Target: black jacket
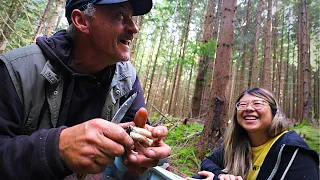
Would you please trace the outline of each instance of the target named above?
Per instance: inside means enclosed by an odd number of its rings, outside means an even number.
[[[285,177],[285,179],[292,180],[319,180],[319,157],[317,153],[309,147],[303,139],[297,134],[293,131],[289,131],[279,138],[273,145],[266,156],[264,161],[260,169],[257,179],[260,180],[267,180],[275,166],[277,161],[278,155],[281,160],[280,164],[273,179],[276,180],[280,179],[289,163],[289,162],[293,155],[295,150],[299,148],[298,152],[290,168]],[[215,173],[215,180],[218,180],[218,175],[221,174],[224,168],[223,161],[223,155],[224,151],[222,146],[212,154],[204,159],[201,164],[201,170],[209,171]],[[282,153],[280,153],[281,146],[284,146]],[[201,178],[199,175],[195,175],[194,178]]]

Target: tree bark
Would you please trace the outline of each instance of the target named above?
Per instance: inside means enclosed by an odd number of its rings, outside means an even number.
[[[131,64],[135,64],[135,53],[137,45],[137,40],[139,37],[139,33],[138,33],[136,34],[135,34],[132,42],[130,48],[130,61],[133,63]],[[133,19],[134,22],[137,26],[139,30],[142,27],[143,23],[143,16],[134,16]]]
[[[54,0],[49,0],[47,4],[41,19],[39,23],[38,27],[35,33],[34,34],[32,41],[34,44],[36,41],[36,39],[40,33],[42,29],[47,18],[47,16],[49,12],[51,7],[52,7],[53,1]]]
[[[190,29],[191,17],[193,13],[193,6],[194,0],[188,0],[189,7],[184,26],[185,27],[182,34],[183,39],[181,39],[181,41],[180,48],[181,46],[180,52],[179,59],[183,60],[185,59],[186,47],[186,46],[188,42],[188,38]],[[179,65],[178,70],[177,83],[176,81],[175,93],[173,101],[173,105],[174,104],[176,108],[173,109],[173,115],[178,116],[180,113],[181,115],[181,105],[182,104],[178,103],[178,96],[182,94],[179,94],[180,84],[182,76],[183,70],[183,64],[184,63],[180,62],[177,64]]]
[[[284,108],[284,84],[285,86],[284,78],[287,70],[285,65],[284,67],[285,61],[283,57],[284,50],[283,46],[284,40],[284,17],[283,15],[282,22],[281,34],[280,47],[280,53],[279,64],[278,79],[278,83],[279,87],[277,92],[278,92],[277,98],[278,96],[279,101],[278,101],[281,107]]]
[[[213,85],[213,87],[210,99],[212,100],[210,105],[210,109],[205,119],[206,120],[203,131],[197,144],[198,154],[199,159],[203,159],[207,151],[208,147],[211,148],[214,143],[222,136],[225,130],[227,124],[228,116],[228,104],[229,97],[231,76],[232,64],[232,51],[234,32],[234,21],[236,9],[236,0],[231,0],[229,1],[224,1],[222,7],[222,16],[221,23],[218,40],[218,44],[216,58],[214,74],[214,79],[213,84],[219,84],[219,87]]]
[[[247,54],[247,42],[245,42],[243,46],[243,51],[241,59],[241,67],[239,81],[239,85],[238,91],[236,91],[237,94],[242,92],[243,91],[247,88],[245,79],[246,69],[246,64],[249,64],[250,61],[248,61]],[[251,0],[248,0],[246,12],[246,16],[245,20],[246,24],[243,31],[244,32],[243,35],[244,37],[248,37],[248,27],[250,20],[250,16],[249,16],[251,9]],[[250,42],[249,40],[248,42]]]
[[[205,85],[204,89],[202,93],[201,106],[200,111],[200,115],[202,116],[208,113],[209,109],[210,100],[210,96],[212,89],[213,74],[214,64],[215,62],[213,58],[208,60],[208,66],[205,78]],[[214,18],[213,23],[213,32],[212,40],[217,40],[218,35],[220,26],[221,12],[222,0],[218,0],[217,9],[216,15],[212,17]],[[213,55],[214,57],[216,52],[216,48],[213,48]]]
[[[311,104],[312,106],[311,97],[311,89],[310,91],[311,83],[311,75],[310,58],[308,50],[308,26],[307,17],[306,0],[302,0],[300,6],[301,20],[303,21],[300,23],[301,29],[301,60],[302,64],[301,69],[302,67],[303,85],[303,120],[307,120],[311,125],[312,121],[312,115],[311,111],[312,109]]]
[[[160,52],[161,47],[163,39],[163,37],[165,34],[166,28],[167,30],[167,26],[166,24],[161,28],[163,28],[161,33],[159,43],[158,48],[155,59],[153,63],[152,70],[151,69],[151,74],[149,86],[147,94],[146,103],[147,101],[147,106],[151,107],[149,101],[148,103],[149,99],[150,95],[151,95],[152,91],[151,92],[154,77],[156,68],[157,67],[157,63]]]
[[[253,50],[251,59],[252,65],[252,69],[249,70],[249,78],[250,76],[251,83],[249,87],[258,87],[259,85],[259,73],[258,54],[259,47],[260,31],[261,20],[262,4],[262,0],[258,0],[258,5],[256,15],[256,29],[255,38],[253,46]]]
[[[210,60],[211,62],[213,60],[208,56],[210,55],[201,55],[199,58],[198,70],[196,79],[195,84],[194,94],[193,94],[191,106],[191,112],[189,116],[190,117],[196,117],[200,115],[200,109],[201,105],[202,93],[204,89],[204,85],[206,84],[205,80],[206,78],[204,77],[208,76],[207,71],[209,64]],[[213,20],[215,4],[215,0],[209,0],[207,8],[205,12],[204,19],[205,17],[204,23],[202,29],[203,29],[201,42],[202,42],[204,46],[209,43],[212,39],[213,35]]]
[[[48,37],[52,35],[52,33],[54,30],[54,28],[56,24],[56,22],[59,16],[59,11],[62,7],[64,2],[64,0],[57,0],[55,8],[53,13],[51,17],[45,32],[44,34]]]
[[[260,86],[264,88],[272,91],[272,89],[270,89],[271,85],[271,79],[270,81],[271,73],[271,51],[270,52],[271,46],[271,37],[272,17],[272,0],[268,0],[268,6],[267,11],[268,9],[267,18],[267,19],[265,27],[265,39],[264,54],[263,69]]]
[[[277,84],[278,75],[277,77],[279,67],[278,66],[277,50],[278,46],[278,15],[277,4],[277,0],[275,0],[275,4],[276,10],[274,16],[274,23],[272,31],[273,35],[272,46],[273,44],[273,49],[272,72],[272,76],[271,81],[272,79],[272,85],[271,87],[273,92],[277,92],[276,89],[278,89]]]

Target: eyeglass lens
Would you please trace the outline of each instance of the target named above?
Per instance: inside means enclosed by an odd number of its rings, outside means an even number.
[[[241,101],[237,103],[236,102],[236,106],[237,110],[246,110],[249,105],[256,110],[259,110],[263,108],[264,106],[264,101],[260,100],[256,100],[249,102],[249,103],[245,101]]]

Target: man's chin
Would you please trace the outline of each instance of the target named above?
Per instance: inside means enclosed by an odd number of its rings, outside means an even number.
[[[130,56],[127,56],[120,58],[119,62],[123,62],[130,61]]]

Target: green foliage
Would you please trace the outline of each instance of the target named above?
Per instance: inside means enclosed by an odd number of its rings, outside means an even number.
[[[12,4],[14,7],[19,9],[18,14],[14,16],[18,16],[17,20],[13,19],[10,20],[14,21],[14,26],[10,27],[13,31],[14,32],[10,32],[10,36],[8,37],[9,43],[6,50],[8,50],[19,47],[27,45],[31,43],[34,33],[37,27],[38,22],[40,21],[41,17],[46,5],[46,1],[42,0],[36,0],[38,1],[30,0],[24,0],[15,2],[17,4]],[[7,13],[9,14],[15,9],[11,9],[11,7],[5,7],[5,5],[1,5],[1,6],[6,12]],[[7,23],[9,22],[8,20]]]
[[[206,43],[201,42],[197,43],[199,44],[199,49],[198,54],[201,56],[208,56],[210,58],[214,58],[214,56],[216,49],[216,45],[217,41],[213,39],[214,40],[211,40]]]
[[[303,136],[305,140],[310,147],[311,148],[315,150],[319,153],[320,153],[320,127],[318,126],[312,126],[306,121],[308,120],[303,120],[302,123],[297,126],[291,127],[290,130],[294,130],[295,131],[299,134]]]
[[[177,125],[172,127],[168,127],[169,131],[168,136],[165,141],[172,149],[172,154],[168,159],[170,163],[170,165],[189,176],[193,175],[199,171],[200,160],[196,157],[195,152],[196,152],[195,145],[197,141],[198,137],[196,136],[192,137],[193,133],[201,132],[204,126],[200,124],[190,123],[190,125],[186,125],[180,124]]]

